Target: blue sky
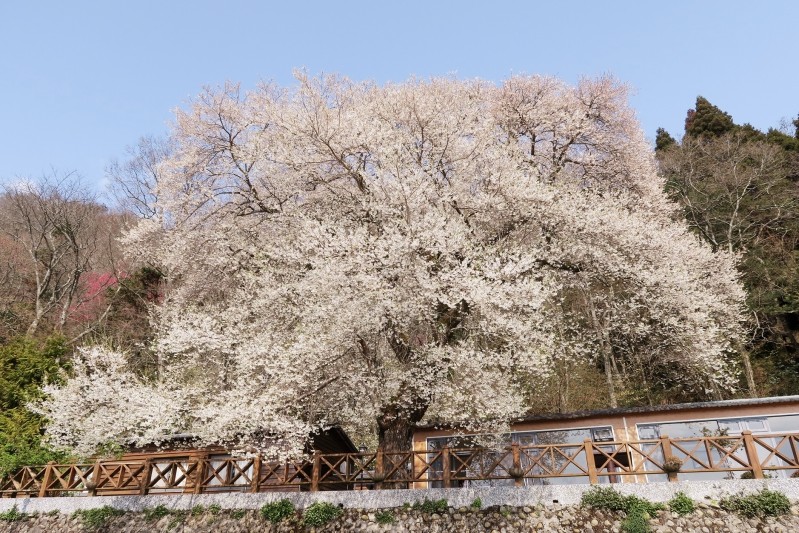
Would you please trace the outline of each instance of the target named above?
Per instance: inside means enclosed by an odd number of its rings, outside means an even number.
[[[166,132],[174,107],[185,105],[205,85],[218,85],[229,79],[252,88],[260,79],[292,84],[292,68],[303,67],[313,73],[337,72],[358,80],[401,81],[412,75],[423,77],[452,74],[498,81],[513,73],[549,73],[574,83],[580,76],[610,73],[634,87],[632,102],[650,139],[659,125],[680,136],[685,114],[699,93],[735,117],[763,130],[799,113],[799,72],[796,55],[799,1],[648,1],[422,1],[252,2],[236,1],[79,1],[0,0],[0,100],[3,110],[0,134],[0,182],[38,176],[52,168],[79,173],[100,190],[106,165],[142,136]]]

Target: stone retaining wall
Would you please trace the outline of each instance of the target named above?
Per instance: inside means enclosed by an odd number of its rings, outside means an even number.
[[[85,525],[80,517],[62,514],[40,515],[14,522],[0,522],[0,533],[134,533],[158,533],[162,532],[187,533],[324,532],[374,533],[379,532],[458,533],[468,532],[489,533],[545,532],[616,533],[621,531],[622,514],[568,506],[557,505],[546,509],[526,507],[494,507],[478,510],[470,508],[449,508],[446,512],[430,514],[402,508],[390,511],[395,521],[391,524],[379,524],[375,510],[346,509],[343,515],[327,525],[316,528],[305,527],[298,515],[277,525],[272,524],[261,517],[259,512],[254,510],[235,512],[224,510],[214,514],[208,511],[193,516],[185,512],[148,520],[143,513],[129,513],[110,518],[100,526],[92,528]],[[789,516],[765,519],[745,519],[725,512],[708,504],[703,504],[693,514],[684,517],[668,512],[662,512],[649,522],[655,532],[674,533],[700,532],[705,533],[792,532],[799,531],[799,506],[794,506]]]
[[[14,507],[30,516],[17,522],[0,521],[0,533],[76,533],[81,531],[210,533],[215,532],[275,532],[314,531],[301,523],[302,510],[317,501],[329,502],[343,509],[342,517],[315,531],[377,532],[381,531],[438,532],[470,532],[507,533],[529,531],[619,532],[623,514],[581,508],[578,504],[588,485],[433,490],[403,490],[297,493],[222,493],[218,494],[127,497],[84,497],[0,499],[0,514]],[[698,510],[684,518],[667,511],[661,512],[649,522],[654,531],[681,532],[799,531],[799,480],[747,480],[740,481],[663,483],[645,485],[623,484],[613,486],[620,492],[639,496],[654,502],[666,502],[678,491],[683,491],[700,505]],[[790,514],[774,519],[745,519],[721,510],[716,502],[730,494],[753,493],[763,488],[785,493],[794,504]],[[263,504],[283,498],[291,500],[298,510],[296,516],[276,526],[262,518],[258,510]],[[80,509],[95,509],[108,505],[126,513],[111,517],[101,526],[91,529],[74,512]],[[409,508],[414,501],[446,499],[448,504],[446,511],[427,513]],[[161,505],[166,516],[149,517],[143,512]],[[394,524],[378,524],[381,513],[383,520],[389,513]],[[471,503],[480,498],[483,508],[475,510]]]

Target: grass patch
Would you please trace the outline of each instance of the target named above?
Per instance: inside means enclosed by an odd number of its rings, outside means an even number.
[[[209,513],[215,516],[219,514],[222,510],[221,505],[217,504],[213,504],[207,507],[207,509]]]
[[[232,519],[239,520],[245,517],[246,515],[246,510],[242,509],[235,509],[231,511],[230,515]]]
[[[84,526],[91,529],[99,528],[106,524],[108,520],[115,516],[124,515],[124,511],[108,506],[104,506],[100,508],[81,510],[74,511],[74,515],[80,518]]]
[[[677,492],[673,498],[667,503],[669,510],[682,516],[688,515],[696,510],[696,503],[683,492]]]
[[[649,517],[645,514],[636,513],[632,514],[629,514],[623,521],[621,525],[621,531],[625,533],[648,533],[652,531],[652,529],[649,523]]]
[[[626,517],[620,526],[625,533],[646,533],[652,530],[647,520],[656,515],[657,511],[665,509],[664,505],[651,502],[633,495],[625,496],[610,488],[596,487],[582,494],[581,505],[609,511],[620,511],[625,513]]]
[[[174,529],[183,524],[187,515],[188,514],[184,511],[174,513],[170,521],[167,526],[167,531]]]
[[[736,513],[748,518],[772,516],[780,516],[790,512],[790,502],[786,496],[781,492],[764,489],[754,494],[746,495],[735,495],[727,498],[723,498],[719,503],[722,509]]]
[[[263,518],[273,523],[278,523],[295,514],[296,510],[294,505],[289,499],[282,499],[278,501],[267,503],[260,508],[260,513]]]
[[[413,510],[417,510],[429,514],[446,512],[448,506],[448,502],[446,499],[434,500],[425,499],[421,502],[415,502],[412,507]]]
[[[343,512],[343,510],[333,504],[326,502],[315,502],[305,510],[303,517],[303,523],[308,526],[321,526],[326,524],[339,517]]]
[[[471,508],[474,509],[478,510],[482,508],[483,504],[481,498],[478,497],[473,500],[470,505]]]
[[[164,505],[159,505],[152,508],[144,508],[143,513],[144,518],[148,521],[156,521],[170,514],[170,510]]]
[[[387,510],[383,510],[376,513],[375,518],[377,523],[380,524],[386,525],[395,523],[395,519],[394,515],[391,511]]]
[[[26,519],[28,515],[25,513],[19,511],[15,504],[12,508],[7,511],[0,513],[0,521],[12,522],[16,521],[20,521]]]
[[[193,517],[197,517],[202,515],[205,513],[206,509],[203,505],[199,504],[193,507],[190,511],[190,515]]]

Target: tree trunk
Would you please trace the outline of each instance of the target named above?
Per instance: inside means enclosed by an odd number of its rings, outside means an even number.
[[[405,410],[392,407],[386,408],[378,419],[378,457],[375,475],[383,478],[378,483],[379,488],[408,488],[409,484],[405,481],[408,466],[412,466],[413,456],[410,457],[411,465],[406,464],[406,458],[404,454],[412,450],[412,432],[414,427],[423,417],[429,405],[425,402],[419,402],[416,409],[409,412]],[[397,473],[393,475],[388,475],[393,469]],[[392,478],[398,480],[392,482]]]
[[[400,452],[404,452],[410,450],[411,446],[412,429],[412,424],[407,417],[398,417],[389,422],[387,421],[378,425],[378,448],[385,453]]]
[[[419,407],[411,411],[401,410],[395,407],[384,408],[383,412],[378,418],[378,449],[384,453],[401,452],[408,452],[411,448],[411,440],[413,428],[423,417],[428,407],[427,402],[416,402]]]
[[[749,396],[753,398],[757,398],[758,394],[750,358],[749,353],[741,343],[736,343],[738,351],[741,357],[744,369],[744,373],[748,388]]]

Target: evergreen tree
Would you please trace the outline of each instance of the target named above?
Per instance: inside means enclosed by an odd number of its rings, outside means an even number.
[[[685,133],[690,136],[697,137],[704,135],[718,136],[733,130],[735,128],[731,115],[719,109],[702,96],[698,96],[696,100],[695,109],[689,110],[685,123]]]
[[[659,151],[676,144],[676,140],[663,128],[658,128],[656,134],[656,151]]]
[[[747,300],[752,324],[752,334],[749,344],[741,348],[750,393],[764,395],[799,393],[799,278],[795,275],[799,270],[799,190],[795,187],[799,174],[799,139],[773,127],[765,134],[748,124],[736,125],[730,116],[701,97],[697,97],[696,109],[689,110],[686,122],[686,134],[681,143],[669,150],[657,149],[660,171],[666,179],[668,193],[684,206],[686,218],[693,229],[716,248],[727,248],[741,254],[739,269],[748,294]],[[799,118],[791,122],[799,132]]]

